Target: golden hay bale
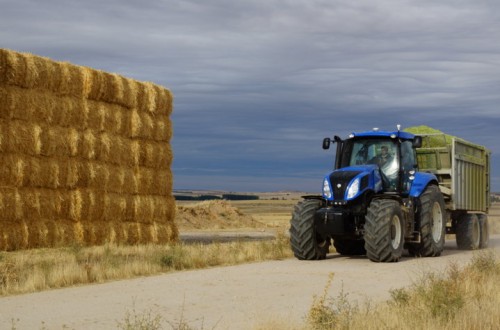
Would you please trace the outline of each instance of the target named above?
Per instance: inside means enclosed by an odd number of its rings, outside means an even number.
[[[61,77],[60,84],[58,90],[54,91],[56,94],[67,95],[72,96],[78,98],[86,98],[90,91],[90,74],[87,68],[81,67],[65,62],[60,63],[61,67]]]
[[[24,189],[21,195],[23,206],[23,215],[28,219],[39,219],[41,216],[41,203],[40,199],[41,195],[39,190],[35,189]]]
[[[48,229],[44,222],[37,219],[26,219],[26,223],[28,230],[28,247],[31,248],[45,247],[48,246]]]
[[[126,175],[126,169],[122,167],[110,165],[107,166],[109,174],[108,181],[108,190],[109,192],[121,194],[124,193],[123,187],[125,186],[127,181],[127,186],[129,183],[129,179]]]
[[[155,196],[147,196],[135,195],[134,198],[134,221],[141,223],[149,224],[153,223],[154,219],[154,209],[155,205],[154,200]]]
[[[157,118],[154,125],[154,140],[158,141],[159,142],[166,142],[170,141],[173,132],[171,120],[167,118]]]
[[[96,138],[92,130],[87,129],[83,133],[81,146],[79,154],[79,156],[83,158],[88,160],[92,160],[96,158]]]
[[[151,114],[144,112],[143,112],[139,114],[140,118],[141,126],[141,130],[139,135],[141,138],[148,139],[152,139],[154,138],[155,128],[155,122]]]
[[[138,87],[138,106],[139,110],[152,113],[156,115],[170,115],[172,111],[172,104],[173,98],[171,92],[167,89],[149,82],[145,82]]]
[[[127,203],[127,196],[123,195],[115,194],[104,194],[104,210],[102,220],[105,221],[111,221],[109,222],[117,221],[120,219],[124,219],[124,214],[126,213]]]
[[[5,126],[4,137],[6,141],[5,146],[5,151],[9,152],[18,153],[18,152],[30,155],[39,155],[41,151],[41,141],[40,137],[42,130],[38,124],[23,122],[16,120],[12,120]]]
[[[26,72],[26,64],[21,54],[13,51],[4,49],[0,49],[0,69],[2,70],[0,76],[0,82],[6,84],[19,86],[24,87]]]
[[[142,242],[142,235],[141,226],[139,223],[133,222],[126,222],[121,224],[124,228],[126,233],[126,243],[131,245],[138,244]]]
[[[158,242],[158,231],[157,226],[154,222],[153,224],[141,224],[142,239],[144,243],[150,243],[157,244]]]
[[[126,136],[126,130],[127,114],[131,112],[119,106],[110,105],[110,109],[112,109],[112,113],[109,117],[105,124],[106,124],[106,131],[114,134]]]
[[[98,155],[97,159],[100,161],[106,162],[110,162],[114,157],[115,156],[112,151],[112,145],[110,135],[104,132],[104,133],[100,134],[98,138]]]
[[[27,227],[23,220],[23,222],[8,222],[2,223],[2,226],[0,226],[0,250],[9,251],[24,249],[28,247],[28,236]]]
[[[0,167],[0,186],[20,187],[24,185],[26,171],[26,167],[28,166],[26,159],[13,154],[6,154],[0,153],[0,164],[3,164]]]
[[[142,125],[141,118],[137,110],[133,110],[129,118],[128,135],[129,137],[134,138],[139,136],[141,131]]]
[[[100,132],[104,131],[106,120],[107,122],[107,107],[104,103],[98,102],[88,102],[88,128],[96,132]]]
[[[14,99],[14,98],[10,90],[9,86],[4,86],[0,85],[0,119],[9,119],[9,120],[13,117]]]
[[[69,189],[73,189],[77,187],[79,176],[79,171],[78,162],[77,160],[72,158],[67,158],[69,159],[62,159],[60,162],[60,166],[65,170],[63,170],[65,174],[65,180],[60,180],[62,186]]]

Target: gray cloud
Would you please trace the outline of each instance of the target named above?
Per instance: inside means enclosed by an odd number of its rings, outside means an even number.
[[[233,1],[225,0],[199,1],[68,1],[0,0],[0,39],[3,47],[97,68],[164,85],[172,90],[175,96],[174,124],[175,188],[189,187],[240,190],[278,190],[296,184],[297,189],[317,191],[322,175],[331,167],[332,155],[320,149],[321,138],[335,134],[345,136],[353,131],[377,127],[392,129],[398,123],[408,126],[425,124],[484,145],[498,154],[498,148],[500,65],[498,34],[500,27],[500,4],[496,1],[319,1]],[[500,192],[498,156],[494,156],[492,188]]]

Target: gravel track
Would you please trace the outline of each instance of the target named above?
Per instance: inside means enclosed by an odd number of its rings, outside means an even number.
[[[302,322],[313,301],[313,296],[322,294],[330,272],[335,273],[329,296],[336,297],[342,291],[351,300],[361,304],[367,300],[374,302],[383,301],[390,297],[389,290],[407,286],[429,270],[442,271],[452,262],[465,265],[472,257],[474,252],[457,250],[455,241],[448,241],[442,257],[414,259],[405,255],[399,263],[373,263],[365,257],[350,258],[331,253],[324,261],[300,261],[291,259],[181,272],[114,282],[47,291],[38,293],[0,298],[0,329],[116,329],[119,322],[124,322],[127,311],[134,315],[150,312],[152,316],[161,315],[166,329],[170,328],[169,324],[177,325],[181,318],[194,329],[249,329],[276,318],[286,320],[292,324],[298,324]],[[500,253],[500,235],[493,235],[490,239],[490,246]]]

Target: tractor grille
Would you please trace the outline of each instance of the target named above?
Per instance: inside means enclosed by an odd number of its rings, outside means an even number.
[[[335,200],[343,200],[347,186],[353,178],[361,172],[359,171],[334,171],[330,176],[330,181],[332,185],[333,193]]]

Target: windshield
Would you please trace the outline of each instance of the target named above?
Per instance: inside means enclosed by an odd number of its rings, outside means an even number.
[[[372,139],[366,139],[346,140],[341,162],[341,167],[371,164],[378,165],[382,173],[385,188],[389,190],[396,189],[399,166],[399,154],[397,144],[391,140],[385,139]]]

